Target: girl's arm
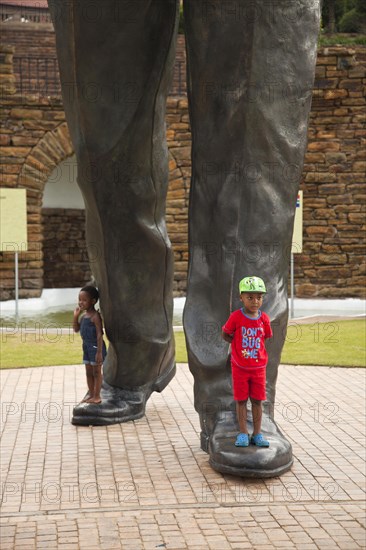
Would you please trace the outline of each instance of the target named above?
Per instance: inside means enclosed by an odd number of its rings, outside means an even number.
[[[81,311],[79,307],[77,306],[74,311],[73,320],[73,328],[74,332],[79,332],[80,330],[79,316]]]
[[[101,316],[99,312],[95,312],[95,313],[92,318],[92,320],[94,323],[96,328],[97,340],[97,347],[96,358],[95,360],[98,365],[101,365],[103,362],[102,350],[103,348],[103,326]]]

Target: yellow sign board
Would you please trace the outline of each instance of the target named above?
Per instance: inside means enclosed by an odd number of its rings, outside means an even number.
[[[27,242],[27,214],[26,193],[26,189],[20,189],[0,188],[0,251],[7,252],[12,252],[16,253],[26,251],[28,247]]]
[[[292,241],[292,246],[291,253],[301,253],[303,246],[303,191],[299,191],[296,203],[296,210],[295,214],[294,227]]]

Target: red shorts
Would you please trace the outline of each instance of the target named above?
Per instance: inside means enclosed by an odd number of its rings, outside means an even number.
[[[266,366],[260,367],[248,367],[242,368],[232,363],[232,372],[233,394],[235,401],[246,401],[249,397],[259,401],[264,401],[266,398]]]

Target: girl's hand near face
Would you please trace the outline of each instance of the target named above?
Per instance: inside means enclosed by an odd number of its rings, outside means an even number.
[[[78,306],[80,305],[76,306],[75,310],[74,311],[74,317],[77,318],[78,318],[81,312],[81,308]]]
[[[79,306],[77,306],[74,311],[73,318],[73,329],[75,332],[79,332],[80,330],[79,316],[82,310],[81,309]]]

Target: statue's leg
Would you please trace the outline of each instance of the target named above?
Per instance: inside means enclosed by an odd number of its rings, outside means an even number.
[[[277,373],[287,325],[287,285],[291,242],[296,201],[307,137],[307,128],[314,74],[320,11],[318,0],[283,1],[269,2],[244,0],[231,2],[185,0],[185,18],[189,77],[188,81],[193,144],[189,234],[190,238],[190,259],[188,289],[184,320],[190,367],[195,379],[195,406],[201,417],[201,447],[210,453],[210,464],[219,471],[244,476],[270,477],[286,471],[292,464],[291,446],[279,431],[273,419]],[[231,377],[227,345],[221,338],[221,328],[231,311],[240,307],[238,285],[241,278],[255,274],[264,279],[268,290],[263,308],[271,317],[274,334],[273,341],[269,345],[269,361],[267,369],[267,401],[264,405],[262,430],[270,442],[270,449],[255,448],[239,449],[234,446],[234,439],[238,429],[231,389]]]
[[[65,110],[78,163],[78,182],[84,197],[86,212],[86,236],[91,267],[100,292],[102,312],[109,344],[108,354],[104,366],[104,380],[101,406],[83,403],[74,408],[73,422],[79,424],[108,424],[139,418],[144,414],[146,401],[152,391],[161,391],[175,374],[174,341],[172,330],[172,298],[173,256],[165,225],[165,203],[168,180],[168,158],[165,137],[165,105],[173,64],[178,7],[176,0],[140,0],[136,2],[73,0],[49,0],[55,28]]]

